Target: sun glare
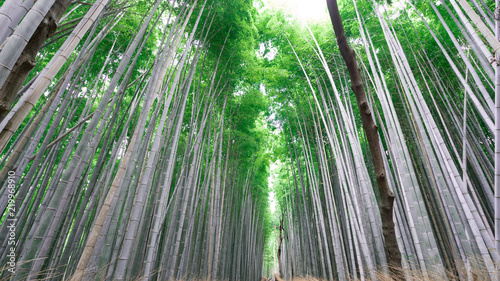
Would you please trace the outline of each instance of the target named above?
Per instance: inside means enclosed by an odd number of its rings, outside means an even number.
[[[328,20],[328,14],[325,0],[267,0],[268,3],[276,8],[282,9],[289,13],[293,15],[298,19],[304,21],[311,22],[315,22]]]

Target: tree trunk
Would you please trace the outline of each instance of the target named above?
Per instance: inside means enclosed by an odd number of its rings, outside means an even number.
[[[72,1],[70,0],[57,0],[51,8],[34,33],[19,57],[6,80],[0,90],[0,121],[5,117],[10,110],[18,92],[28,75],[35,65],[35,59],[42,44],[56,31],[58,22]]]
[[[370,149],[374,166],[377,183],[381,198],[380,211],[382,222],[383,235],[385,240],[385,249],[387,261],[393,277],[397,278],[401,264],[401,254],[398,247],[393,219],[393,205],[395,196],[389,187],[384,166],[382,154],[379,144],[378,128],[375,124],[368,104],[363,86],[360,71],[356,59],[354,50],[350,48],[346,39],[342,22],[336,0],[327,0],[328,9],[337,40],[340,51],[348,69],[351,80],[351,87],[355,94],[361,117],[363,126]]]
[[[277,253],[278,265],[279,271],[279,275],[280,277],[284,277],[283,271],[282,258],[282,242],[283,238],[282,231],[284,230],[283,225],[283,216],[280,221],[279,230],[278,246]]]

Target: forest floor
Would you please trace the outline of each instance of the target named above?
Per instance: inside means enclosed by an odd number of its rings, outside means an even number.
[[[448,280],[472,280],[476,281],[483,280],[491,280],[488,272],[482,263],[481,265],[471,266],[468,271],[468,273],[464,270],[460,272],[447,272]],[[417,270],[413,270],[411,271],[407,271],[407,275],[402,274],[398,280],[442,280],[442,275],[435,273],[431,270],[427,270],[427,278],[423,271]],[[390,281],[396,280],[383,271],[376,271],[375,274],[375,279],[370,276],[366,276],[363,280],[371,281],[369,280]],[[327,279],[320,279],[313,277],[296,277],[291,281],[327,281]],[[260,281],[287,281],[281,278],[275,273],[273,278],[266,279],[264,276]],[[352,281],[358,281],[363,279],[352,277],[347,280]],[[369,273],[365,272],[366,275]]]

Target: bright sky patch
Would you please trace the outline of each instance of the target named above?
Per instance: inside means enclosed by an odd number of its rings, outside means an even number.
[[[328,14],[327,8],[325,0],[264,0],[264,4],[280,9],[282,9],[302,21],[311,22],[317,22],[324,21],[329,19]]]

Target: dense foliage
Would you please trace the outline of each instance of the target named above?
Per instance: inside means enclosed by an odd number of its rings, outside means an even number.
[[[286,279],[306,275],[333,280],[374,277],[375,271],[388,272],[379,211],[381,202],[367,139],[356,102],[347,68],[340,54],[330,21],[303,22],[282,10],[271,9],[267,1],[163,0],[100,0],[78,1],[58,0],[0,0],[0,102],[12,99],[11,110],[0,122],[0,244],[1,278],[16,280],[32,279],[165,280],[181,279],[256,280],[275,271]],[[500,245],[500,216],[495,214],[495,186],[500,186],[494,170],[500,160],[495,160],[496,115],[495,100],[500,90],[495,79],[500,42],[490,40],[495,32],[494,2],[478,0],[422,1],[338,1],[348,43],[355,50],[373,118],[378,127],[388,183],[396,196],[394,218],[404,277],[414,274],[433,279],[473,279],[478,275],[494,280],[500,257],[495,245]],[[40,45],[32,62],[23,50],[34,47],[35,37],[31,27],[48,28],[49,38]],[[16,92],[2,88],[16,79],[16,68],[25,63],[33,67]],[[56,28],[50,31],[50,19],[68,4]]]

